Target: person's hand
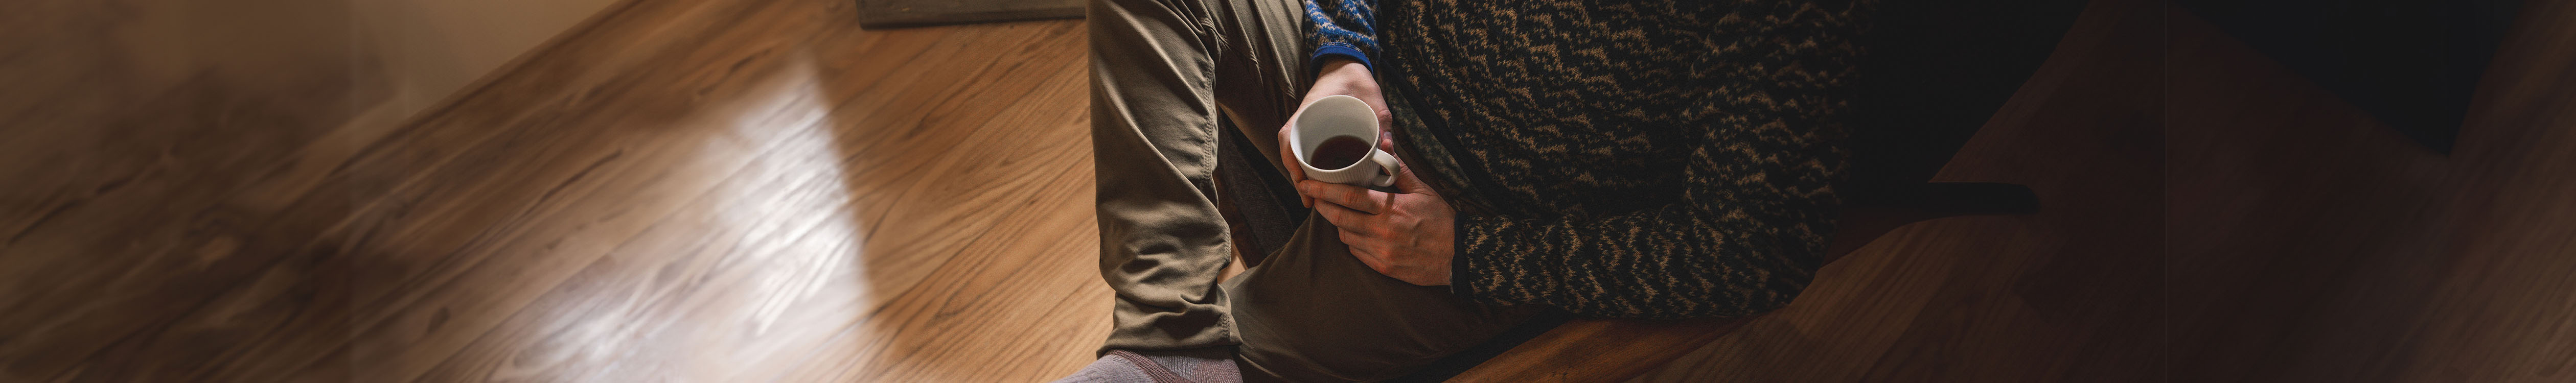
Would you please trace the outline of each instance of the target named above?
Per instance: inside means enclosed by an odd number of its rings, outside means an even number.
[[[1447,285],[1451,274],[1451,260],[1454,255],[1453,225],[1455,213],[1445,200],[1412,173],[1409,164],[1395,169],[1397,193],[1381,192],[1360,187],[1312,180],[1302,180],[1295,183],[1300,194],[1322,202],[1312,205],[1323,218],[1337,227],[1339,239],[1348,246],[1350,253],[1377,272],[1412,284],[1426,286]],[[1380,150],[1394,151],[1391,140],[1380,139]]]
[[[1392,116],[1385,103],[1378,84],[1371,75],[1367,67],[1347,59],[1329,60],[1322,66],[1315,85],[1311,87],[1299,104],[1306,105],[1325,97],[1336,95],[1348,95],[1363,101],[1375,111],[1381,132],[1391,130]],[[1308,179],[1291,148],[1286,147],[1290,141],[1291,130],[1289,126],[1282,126],[1278,131],[1278,152],[1290,183],[1299,183]],[[1301,194],[1301,204],[1312,209],[1315,205],[1315,198]]]

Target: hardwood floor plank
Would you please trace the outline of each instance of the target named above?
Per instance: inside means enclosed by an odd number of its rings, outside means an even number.
[[[72,273],[10,285],[12,291],[103,290],[111,295],[8,294],[0,306],[52,315],[0,315],[7,380],[148,381],[738,381],[783,378],[957,376],[1030,381],[1067,372],[1089,360],[1086,350],[1105,334],[1107,293],[1092,274],[1085,74],[1078,21],[887,31],[858,31],[845,1],[646,1],[621,5],[419,119],[392,129],[323,124],[280,139],[224,136],[239,125],[206,126],[203,135],[171,135],[145,120],[128,126],[162,141],[117,141],[130,152],[55,156],[119,166],[105,177],[61,179],[8,205],[10,234],[0,273]],[[72,147],[110,136],[12,136]],[[84,235],[94,227],[144,227],[126,235]],[[25,254],[92,254],[111,249],[127,255],[90,259]],[[279,114],[329,122],[335,115]],[[198,118],[202,113],[140,118]]]
[[[2185,11],[2172,15],[2176,170],[2172,215],[2201,224],[2174,230],[2173,273],[2196,283],[2176,286],[2171,325],[2174,345],[2205,352],[2176,355],[2172,374],[2177,380],[2445,382],[2564,381],[2576,336],[2566,331],[2576,316],[2566,276],[2576,271],[2567,234],[2576,206],[2565,198],[2576,186],[2567,180],[2576,136],[2563,129],[2576,119],[2563,105],[2576,97],[2576,55],[2568,52],[2576,30],[2556,21],[2576,15],[2576,5],[2526,2],[2496,57],[2486,69],[2450,157],[2439,156],[2411,142],[2315,84],[2287,75],[2288,70]]]
[[[1933,179],[1937,182],[2006,182],[2030,186],[2041,199],[2036,215],[1943,218],[1900,227],[1820,271],[1814,284],[1795,302],[1632,382],[1752,381],[1757,382],[1940,381],[2158,381],[2163,352],[2158,331],[2161,276],[2162,153],[2159,50],[2162,5],[2152,1],[2105,0],[2091,3],[2048,60]]]

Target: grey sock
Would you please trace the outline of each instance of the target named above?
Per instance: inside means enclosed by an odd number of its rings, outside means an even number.
[[[1142,353],[1123,350],[1113,350],[1079,371],[1056,381],[1060,383],[1115,383],[1138,382],[1167,383],[1238,383],[1242,381],[1240,372],[1230,357],[1230,353],[1219,350],[1151,351]]]
[[[1081,370],[1055,381],[1057,383],[1106,383],[1151,382],[1151,378],[1141,369],[1124,358],[1116,355],[1103,355],[1098,359],[1086,366]]]

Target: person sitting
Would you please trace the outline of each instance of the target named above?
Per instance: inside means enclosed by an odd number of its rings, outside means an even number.
[[[1813,0],[1508,2],[1444,0],[1095,0],[1090,6],[1093,135],[1103,278],[1116,292],[1114,328],[1094,363],[1064,381],[1140,380],[1367,381],[1390,379],[1486,340],[1546,310],[1609,318],[1736,317],[1761,313],[1788,304],[1812,280],[1839,205],[1832,185],[1844,167],[1841,117],[1870,2]],[[1308,102],[1335,95],[1354,96],[1373,108],[1385,134],[1376,146],[1401,158],[1390,190],[1308,180],[1284,143],[1290,116]],[[1281,245],[1232,278],[1220,279],[1237,250],[1217,201],[1221,129],[1234,129],[1300,197],[1303,220]]]

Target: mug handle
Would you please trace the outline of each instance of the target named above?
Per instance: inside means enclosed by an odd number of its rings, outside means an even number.
[[[1382,172],[1370,184],[1376,187],[1391,187],[1395,182],[1400,163],[1396,157],[1384,150],[1378,150],[1372,149],[1369,159],[1377,164]]]

